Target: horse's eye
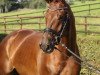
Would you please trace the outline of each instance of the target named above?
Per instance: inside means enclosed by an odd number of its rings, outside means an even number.
[[[64,12],[64,9],[60,8],[62,9],[58,9],[62,12]]]

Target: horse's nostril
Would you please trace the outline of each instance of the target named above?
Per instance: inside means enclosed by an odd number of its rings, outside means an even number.
[[[40,47],[43,51],[47,49],[47,45],[41,43],[40,46]]]

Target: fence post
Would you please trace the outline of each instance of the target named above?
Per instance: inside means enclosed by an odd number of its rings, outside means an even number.
[[[6,34],[6,28],[7,30],[6,23],[6,18],[4,16],[4,31]]]
[[[90,10],[91,12],[91,6],[90,8],[91,5],[89,3],[89,15],[91,15]]]
[[[20,25],[21,25],[20,29],[22,29],[22,24],[23,26],[22,22],[22,18],[20,16]]]
[[[39,30],[41,30],[41,24],[40,21],[41,23],[41,18],[39,18]]]
[[[85,34],[87,34],[87,17],[85,15],[84,19],[85,17]]]
[[[22,18],[21,17],[20,18],[18,14],[17,17],[19,20],[20,29],[22,29],[22,24],[23,26],[22,22]],[[17,20],[17,22],[18,22],[18,21]]]

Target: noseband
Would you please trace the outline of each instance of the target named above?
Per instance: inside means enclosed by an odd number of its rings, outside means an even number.
[[[58,35],[58,33],[54,30],[50,28],[46,28],[45,30],[44,28],[44,32],[46,32],[52,35]]]
[[[56,32],[56,31],[50,28],[46,28],[45,30],[44,28],[44,34],[45,32],[51,35],[52,36],[54,37],[52,38],[55,45],[58,45],[60,41],[60,32]]]

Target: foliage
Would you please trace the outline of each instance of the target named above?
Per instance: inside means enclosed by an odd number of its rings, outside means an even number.
[[[5,12],[18,9],[19,8],[36,8],[34,9],[38,8],[42,8],[46,6],[46,2],[43,0],[20,0],[20,2],[17,0],[0,0],[0,9],[2,10],[1,13],[2,11]]]

